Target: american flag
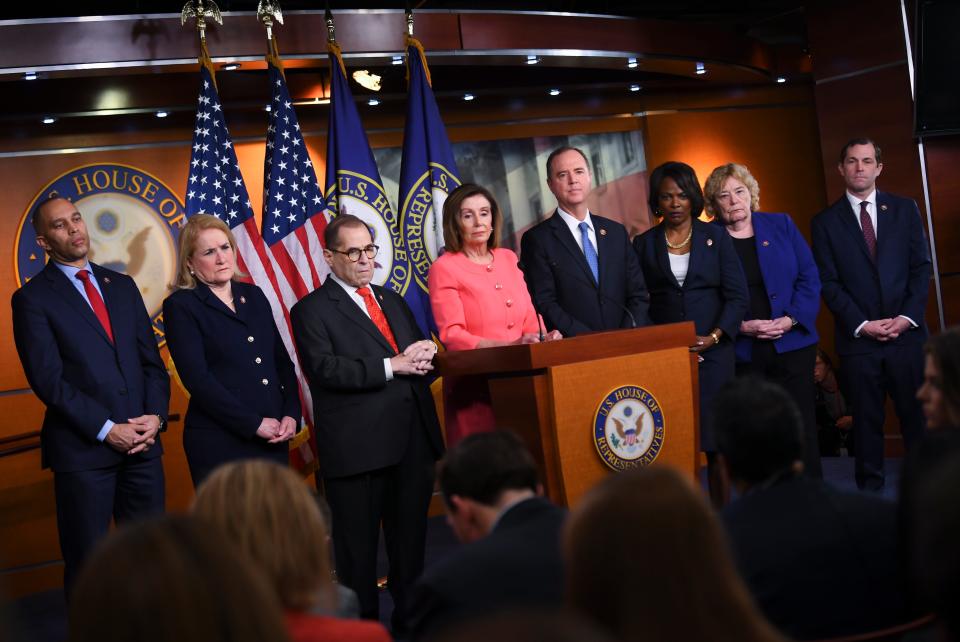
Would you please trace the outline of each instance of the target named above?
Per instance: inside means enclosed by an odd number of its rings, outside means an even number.
[[[283,272],[275,269],[275,253],[268,249],[257,225],[230,135],[226,125],[209,55],[203,45],[200,58],[201,83],[199,92],[187,190],[186,207],[187,217],[201,213],[216,215],[230,227],[236,239],[238,268],[243,272],[263,291],[271,305],[275,321],[302,381],[299,365],[293,345],[288,316],[288,309],[280,295],[287,291]],[[292,444],[295,463],[301,470],[315,467],[315,459],[306,435],[297,437]],[[308,395],[302,407],[308,412],[312,412]],[[305,390],[301,385],[301,399]]]

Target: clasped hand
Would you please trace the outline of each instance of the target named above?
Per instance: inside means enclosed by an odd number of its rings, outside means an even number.
[[[263,418],[260,425],[256,431],[256,435],[266,440],[271,444],[287,441],[292,438],[296,431],[297,424],[296,420],[288,416],[284,416],[281,420],[267,417]]]
[[[105,438],[105,442],[116,450],[131,455],[148,451],[155,443],[160,424],[159,418],[155,415],[142,415],[138,417],[128,419],[128,423],[115,423]]]
[[[410,345],[401,353],[390,359],[391,368],[395,374],[423,375],[433,370],[432,360],[438,350],[437,345],[431,340],[421,340]]]
[[[864,325],[861,329],[860,333],[881,342],[885,342],[896,338],[903,332],[909,329],[912,325],[904,318],[899,316],[897,317],[870,321]]]
[[[780,338],[787,332],[791,330],[793,323],[789,316],[784,316],[777,319],[768,320],[760,319],[754,319],[742,322],[740,326],[740,333],[746,336],[750,336],[762,340],[775,340]]]
[[[517,342],[519,344],[531,344],[540,342],[540,337],[539,333],[524,333]],[[563,338],[562,334],[557,330],[552,330],[544,335],[543,341],[545,342],[559,340]]]

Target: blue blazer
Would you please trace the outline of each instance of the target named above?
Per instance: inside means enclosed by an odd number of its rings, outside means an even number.
[[[723,228],[694,219],[689,268],[683,286],[679,285],[671,270],[667,250],[664,227],[661,223],[635,238],[633,242],[650,294],[650,316],[655,324],[694,321],[698,336],[704,336],[716,327],[722,328],[724,335],[721,345],[735,338],[747,309],[748,294],[745,276],[731,239]],[[704,351],[704,358],[715,349]]]
[[[906,315],[920,326],[905,332],[888,344],[898,345],[921,345],[927,338],[925,319],[931,264],[918,207],[913,200],[877,191],[877,259],[875,264],[870,258],[859,223],[859,214],[853,211],[845,194],[836,202],[813,219],[812,226],[813,253],[821,276],[823,299],[835,317],[835,345],[839,355],[867,353],[882,349],[883,344],[867,337],[855,338],[854,331],[865,321]]]
[[[256,436],[256,431],[264,417],[279,419],[289,416],[300,422],[301,410],[297,380],[293,366],[274,321],[269,303],[258,286],[234,281],[232,285],[236,313],[232,311],[205,285],[199,282],[195,289],[178,289],[164,301],[163,307],[168,346],[179,376],[190,396],[185,422],[185,432],[201,430],[216,431],[221,434],[217,442],[225,459],[255,456],[259,449],[267,446],[266,441]],[[287,444],[279,444],[285,451]]]
[[[521,240],[521,257],[524,264],[526,281],[535,307],[543,316],[548,329],[556,329],[568,337],[589,332],[632,327],[630,317],[623,309],[629,310],[638,328],[650,324],[648,311],[649,299],[643,276],[623,225],[612,220],[590,213],[596,234],[599,272],[599,286],[595,283],[583,252],[557,212],[550,217],[525,232]]]
[[[42,465],[56,472],[72,472],[111,467],[130,457],[97,440],[96,436],[108,419],[119,424],[147,413],[167,417],[169,398],[169,378],[159,354],[151,323],[138,288],[132,278],[91,263],[90,267],[100,287],[110,320],[114,339],[112,344],[90,306],[54,263],[48,262],[44,269],[15,293],[12,298],[14,340],[27,380],[37,396],[46,406],[41,432]],[[158,441],[157,446],[132,457],[146,460],[161,456],[162,449]]]
[[[781,353],[799,349],[817,343],[816,319],[819,311],[821,285],[817,268],[810,248],[788,214],[753,212],[752,221],[760,269],[770,306],[772,318],[791,316],[799,322],[794,328],[773,342],[776,352]],[[754,338],[742,335],[737,337],[736,346],[737,362],[751,362]]]

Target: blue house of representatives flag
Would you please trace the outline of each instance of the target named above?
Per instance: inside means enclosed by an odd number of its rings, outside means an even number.
[[[428,296],[427,277],[430,266],[442,251],[444,244],[442,228],[442,208],[448,194],[461,183],[449,140],[431,86],[429,72],[422,44],[415,38],[407,36],[407,64],[409,92],[400,179],[399,204],[401,226],[412,275],[411,282],[405,293],[407,301],[425,332],[436,332]]]

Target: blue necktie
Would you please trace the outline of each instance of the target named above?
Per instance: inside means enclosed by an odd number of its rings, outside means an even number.
[[[598,255],[589,237],[589,225],[585,222],[581,222],[579,225],[584,253],[595,282],[599,284],[598,261]]]

